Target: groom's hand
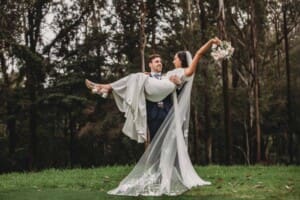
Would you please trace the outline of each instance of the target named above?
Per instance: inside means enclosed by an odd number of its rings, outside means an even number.
[[[174,83],[174,84],[178,86],[182,84],[182,82],[178,76],[177,75],[174,75],[170,76],[169,80]]]

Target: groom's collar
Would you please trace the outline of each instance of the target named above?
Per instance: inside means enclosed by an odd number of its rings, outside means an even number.
[[[158,72],[153,72],[149,73],[151,74],[151,76],[157,75],[156,74],[161,76],[163,74],[160,72],[156,73]]]

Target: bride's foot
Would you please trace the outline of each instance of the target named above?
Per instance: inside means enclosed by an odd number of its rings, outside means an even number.
[[[112,89],[110,85],[108,84],[98,84],[88,80],[87,78],[85,81],[85,85],[86,83],[87,88],[91,89],[92,93],[98,94],[99,95],[103,97],[104,98],[105,98],[109,95],[108,94],[111,90]]]
[[[87,88],[92,90],[92,88],[93,90],[96,84],[92,82],[87,79],[85,79],[85,84]]]

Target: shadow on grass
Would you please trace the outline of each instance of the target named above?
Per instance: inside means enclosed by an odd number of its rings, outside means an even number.
[[[241,198],[237,198],[230,196],[210,195],[198,196],[194,196],[186,194],[174,197],[174,196],[150,197],[140,197],[142,196],[137,197],[115,196],[106,194],[106,192],[102,191],[75,190],[57,189],[59,188],[50,189],[25,189],[14,191],[0,191],[0,199],[7,200],[41,200],[39,199],[48,200],[101,200],[105,199],[114,200],[129,200],[134,199],[139,200],[137,199],[152,200],[174,200],[172,199],[181,200],[192,200],[196,199],[207,200],[236,200]]]

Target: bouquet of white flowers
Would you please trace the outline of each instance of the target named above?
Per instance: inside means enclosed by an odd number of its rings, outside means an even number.
[[[230,42],[226,41],[222,41],[220,45],[213,44],[212,46],[212,50],[211,55],[215,61],[222,61],[224,59],[230,59],[232,57],[234,50],[234,48],[232,47]]]

